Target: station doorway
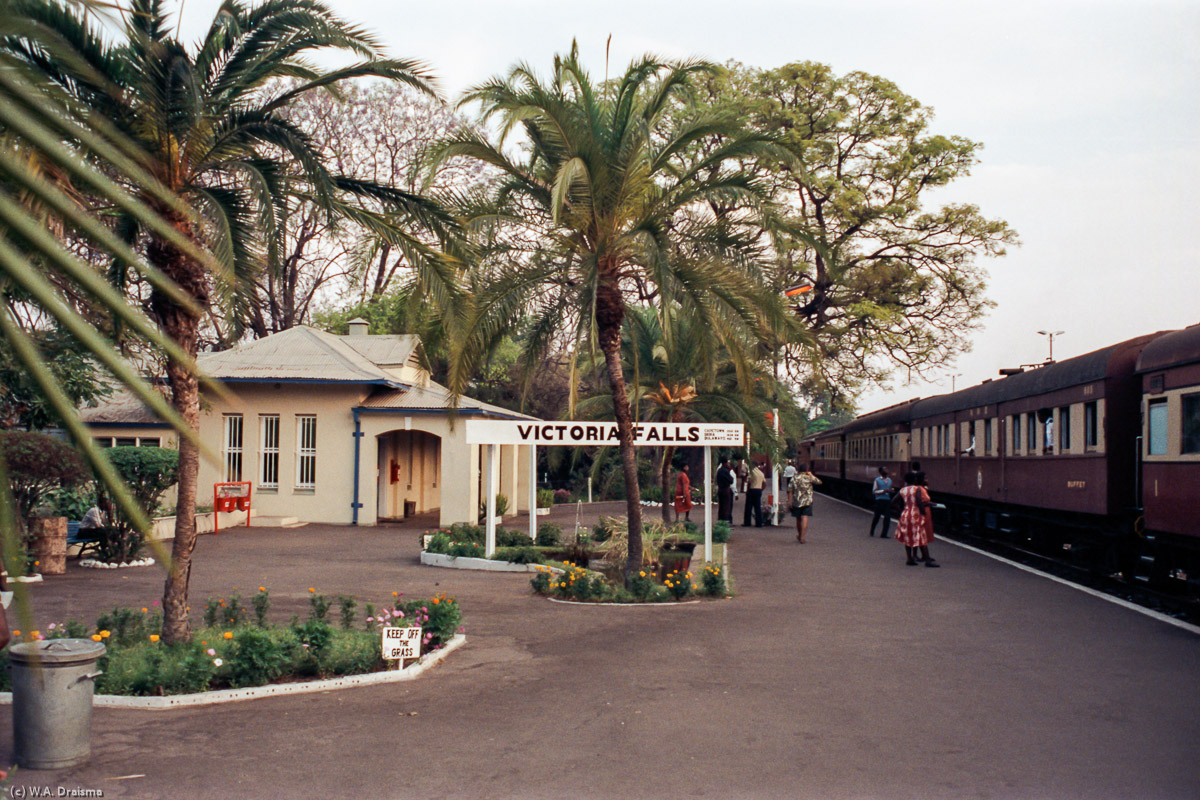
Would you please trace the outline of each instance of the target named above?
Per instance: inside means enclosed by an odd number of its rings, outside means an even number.
[[[441,490],[442,442],[440,436],[420,430],[395,430],[377,435],[378,467],[377,518],[382,521],[407,519],[413,516],[441,509]]]

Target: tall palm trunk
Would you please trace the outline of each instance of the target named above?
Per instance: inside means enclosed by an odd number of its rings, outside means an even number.
[[[175,529],[172,551],[172,560],[165,583],[163,601],[163,640],[169,644],[190,640],[191,632],[188,610],[188,588],[192,553],[196,542],[195,516],[200,452],[193,443],[181,437],[179,445],[179,474]],[[203,266],[172,245],[156,240],[148,248],[148,259],[202,306],[206,306],[210,296],[209,278]],[[151,295],[151,308],[164,332],[186,353],[194,359],[198,351],[199,317],[166,295],[156,291]],[[198,379],[188,366],[170,358],[166,370],[171,390],[171,404],[194,433],[199,430],[199,396]],[[172,212],[164,214],[182,234],[194,239],[189,221]]]
[[[640,569],[643,555],[641,503],[637,472],[636,451],[633,440],[633,425],[631,404],[628,397],[621,359],[621,328],[624,316],[624,304],[615,279],[602,282],[597,290],[596,315],[599,345],[604,355],[618,430],[618,439],[627,495],[628,543],[628,555],[626,577]]]

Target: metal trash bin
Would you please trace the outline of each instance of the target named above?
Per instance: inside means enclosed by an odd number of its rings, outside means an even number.
[[[93,668],[106,649],[103,644],[83,639],[60,639],[16,644],[10,648],[12,676],[14,755],[18,766],[31,769],[54,769],[75,766],[88,760],[90,753],[90,725],[93,703],[94,678],[101,674]]]

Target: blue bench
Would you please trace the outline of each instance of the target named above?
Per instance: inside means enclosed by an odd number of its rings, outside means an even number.
[[[94,550],[99,544],[99,537],[96,529],[80,529],[81,522],[76,521],[67,523],[67,546],[79,545],[78,555],[82,557],[84,553],[90,550]]]

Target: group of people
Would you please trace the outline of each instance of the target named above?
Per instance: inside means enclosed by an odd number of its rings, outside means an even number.
[[[932,503],[928,492],[925,474],[920,468],[919,462],[913,461],[903,479],[905,485],[901,488],[895,487],[886,467],[879,467],[878,474],[873,483],[874,513],[868,535],[874,537],[877,524],[882,520],[881,538],[888,538],[892,512],[898,505],[900,514],[896,530],[896,539],[904,545],[907,565],[915,566],[923,562],[926,567],[935,568],[941,566],[930,556],[929,545],[933,538]]]
[[[912,566],[922,563],[933,569],[940,566],[930,554],[929,545],[933,538],[932,505],[924,474],[915,460],[903,478],[903,487],[895,487],[886,467],[880,467],[873,483],[874,513],[870,527],[870,536],[874,537],[878,523],[882,520],[881,538],[888,538],[892,512],[897,506],[900,513],[894,537],[905,547],[906,564]],[[723,459],[717,471],[718,519],[732,523],[735,488],[746,495],[742,527],[763,527],[762,495],[766,480],[763,470],[757,463],[739,459],[736,466],[728,459]],[[805,462],[795,464],[788,462],[783,471],[790,513],[796,519],[797,541],[806,544],[808,523],[813,514],[814,486],[822,484]],[[690,477],[686,464],[677,475],[673,505],[677,515],[689,519],[692,506]]]

